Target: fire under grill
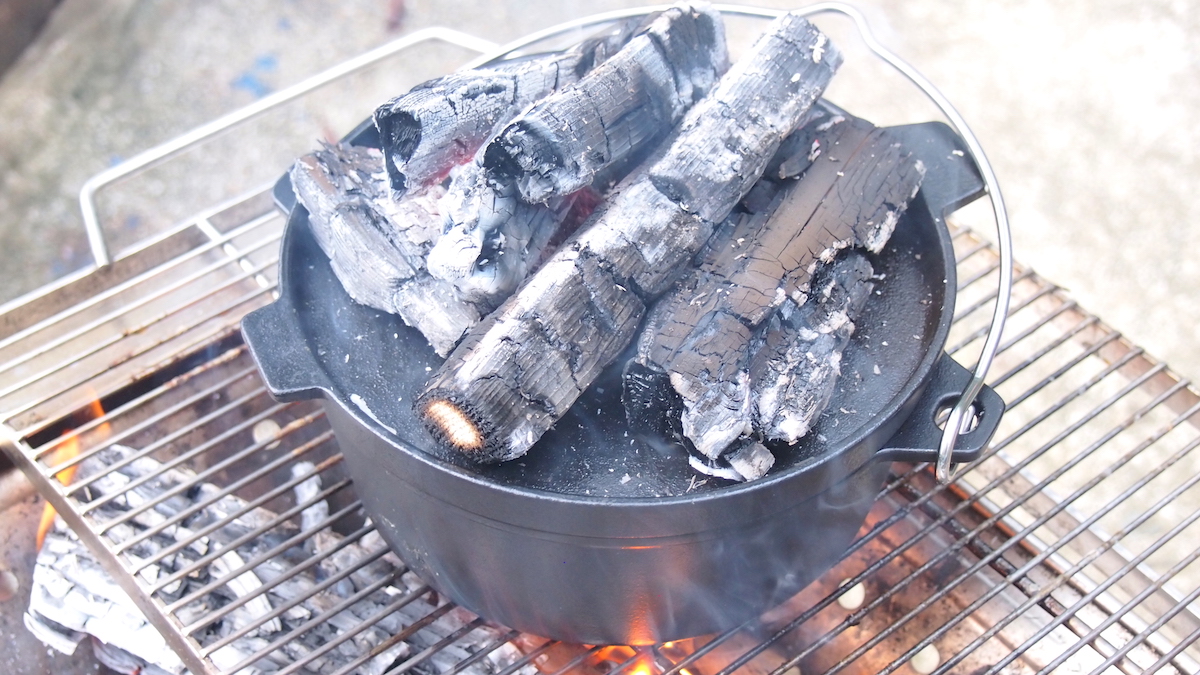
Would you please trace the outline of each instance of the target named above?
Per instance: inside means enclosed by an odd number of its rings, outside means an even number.
[[[749,624],[719,635],[641,648],[569,645],[517,633],[457,608],[405,569],[378,537],[358,501],[321,408],[313,402],[275,403],[267,394],[237,329],[242,315],[272,301],[283,218],[264,189],[215,208],[98,272],[57,287],[0,317],[0,404],[4,448],[184,665],[194,673],[272,672],[478,674],[683,675],[856,673],[1199,672],[1200,518],[1200,396],[1191,383],[1143,352],[1030,269],[1017,268],[1007,327],[988,381],[1009,404],[992,446],[949,485],[939,485],[932,465],[896,463],[858,537],[836,567],[791,600]],[[1001,265],[997,250],[966,228],[956,228],[957,312],[947,352],[970,365],[988,331]],[[70,552],[68,534],[51,530],[42,556],[62,552],[60,595],[46,601],[70,609],[75,571],[91,563]]]

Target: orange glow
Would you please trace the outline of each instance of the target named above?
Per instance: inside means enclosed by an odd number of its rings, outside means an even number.
[[[47,465],[52,468],[67,462],[80,454],[81,450],[81,445],[78,433],[73,431],[63,433],[65,438],[51,454],[47,461]],[[37,550],[41,549],[46,535],[53,525],[56,514],[54,507],[47,501],[37,531],[36,542]],[[80,465],[75,464],[54,474],[60,483],[65,486],[71,483]],[[96,444],[101,442],[109,436],[111,428],[108,422],[103,422],[94,431]],[[90,404],[89,410],[94,420],[101,418],[105,413],[98,398]]]
[[[653,675],[655,669],[648,658],[643,656],[638,658],[638,660],[632,668],[627,671],[631,675]]]

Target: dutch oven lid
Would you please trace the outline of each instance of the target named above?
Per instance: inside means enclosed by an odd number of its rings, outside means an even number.
[[[870,459],[903,420],[940,359],[953,315],[955,263],[943,215],[983,194],[983,182],[956,134],[944,124],[933,122],[892,128],[928,168],[921,190],[905,212],[884,252],[870,257],[879,279],[841,361],[841,374],[833,400],[812,431],[796,445],[769,444],[777,464],[764,479],[739,485],[697,474],[688,464],[686,450],[677,442],[628,427],[621,401],[621,370],[627,354],[611,365],[565,416],[523,458],[496,465],[478,466],[440,448],[425,430],[410,406],[440,361],[421,334],[396,317],[351,301],[309,231],[306,210],[296,204],[286,175],[275,188],[276,200],[292,212],[282,246],[279,301],[247,317],[244,324],[253,351],[275,396],[291,400],[322,395],[336,402],[398,452],[409,453],[422,463],[482,483],[514,490],[548,493],[570,499],[701,498],[709,493],[752,489],[803,475],[830,473],[826,465],[836,463],[835,475],[847,475]],[[348,137],[355,144],[377,145],[378,137],[367,122]]]

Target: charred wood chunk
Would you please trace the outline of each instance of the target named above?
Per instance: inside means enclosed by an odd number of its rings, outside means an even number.
[[[750,53],[732,66],[727,77],[686,117],[678,136],[690,139],[687,145],[676,143],[650,175],[658,188],[690,211],[713,223],[723,221],[733,207],[758,179],[783,137],[792,132],[826,86],[841,62],[841,54],[824,35],[802,17],[790,13],[774,21],[752,47]]]
[[[498,461],[523,455],[631,341],[646,307],[678,279],[722,219],[749,190],[788,132],[797,127],[832,72],[835,51],[803,18],[788,15],[774,22],[739,64],[728,72],[710,94],[720,102],[715,105],[696,104],[685,116],[682,127],[662,156],[627,180],[578,233],[497,310],[475,328],[435,374],[414,406],[436,439],[480,461]],[[731,146],[746,155],[735,163],[746,173],[709,174],[702,180],[713,193],[702,212],[661,191],[653,176],[678,173],[678,166],[702,166],[701,154],[715,151],[708,142],[711,128],[698,119],[706,115],[728,116],[729,128],[752,127],[751,142]],[[785,69],[771,67],[769,61],[790,60],[796,44],[808,44],[805,62],[824,63],[821,68]],[[769,125],[756,118],[765,113],[750,103],[765,95],[785,97],[773,103]]]
[[[860,314],[874,286],[871,280],[873,269],[866,257],[854,248],[843,253],[831,263],[820,267],[813,281],[811,297],[804,305],[797,307],[789,299],[767,326],[761,348],[755,354],[750,371],[753,388],[756,428],[767,438],[794,444],[809,431],[832,397],[840,368],[841,355],[854,330],[854,321]]]
[[[426,82],[387,102],[375,111],[374,120],[380,133],[390,185],[397,194],[438,181],[453,166],[469,159],[498,128],[532,104],[558,88],[576,81],[586,72],[609,57],[628,41],[637,23],[626,22],[607,34],[588,39],[566,52],[500,65],[490,68],[459,72]]]
[[[308,209],[310,227],[322,251],[330,258],[332,269],[351,298],[362,304],[402,316],[405,322],[421,331],[438,353],[447,355],[468,328],[480,320],[480,308],[460,298],[452,285],[428,275],[425,260],[441,232],[442,220],[436,204],[445,189],[435,185],[395,202],[390,198],[379,150],[332,144],[298,160],[289,173],[299,201]]]
[[[439,205],[448,228],[430,252],[427,263],[431,274],[454,285],[461,298],[491,310],[513,292],[526,275],[547,258],[553,247],[560,245],[591,212],[599,198],[589,187],[562,197],[555,197],[542,204],[531,204],[522,200],[511,185],[497,185],[488,180],[479,156],[475,160],[453,170],[450,184]]]
[[[719,458],[714,459],[695,454],[689,455],[689,464],[698,472],[727,480],[742,482],[758,479],[766,475],[775,463],[775,457],[765,446],[753,439],[743,438],[737,441]]]
[[[638,359],[644,364],[668,373],[686,408],[682,415],[685,433],[700,453],[715,460],[731,442],[753,429],[750,387],[758,384],[746,373],[764,322],[783,304],[803,305],[814,269],[845,247],[860,246],[877,252],[890,236],[897,220],[920,185],[924,167],[884,131],[853,117],[839,116],[814,119],[796,135],[791,151],[807,151],[801,161],[798,153],[779,162],[780,171],[806,164],[800,180],[762,213],[742,214],[709,241],[698,268],[654,306],[639,344]]]
[[[728,66],[723,24],[718,14],[709,7],[673,7],[657,15],[620,51],[574,84],[547,97],[505,127],[489,145],[483,157],[492,181],[515,184],[525,202],[542,202],[589,186],[598,172],[640,150],[650,149],[654,141],[666,133],[696,101],[704,97]]]

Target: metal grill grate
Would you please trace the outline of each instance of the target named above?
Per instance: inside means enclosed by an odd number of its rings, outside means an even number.
[[[194,673],[232,673],[251,665],[266,671],[473,673],[645,673],[712,675],[731,673],[885,673],[911,668],[925,673],[1200,672],[1200,563],[1200,458],[1200,396],[1190,383],[1142,352],[1031,270],[1018,270],[1005,338],[989,378],[1010,406],[993,445],[950,486],[938,486],[931,466],[897,464],[859,536],[839,565],[792,600],[752,623],[720,635],[640,649],[564,645],[494,626],[446,602],[385,551],[341,470],[339,452],[318,405],[274,403],[265,392],[236,329],[242,315],[272,300],[282,222],[264,189],[214,209],[105,269],[58,288],[0,317],[0,401],[4,447]],[[975,354],[987,331],[1000,265],[996,250],[965,229],[955,231],[960,284],[950,354]]]
[[[235,330],[241,314],[271,299],[275,249],[282,223],[259,193],[204,218],[208,224],[235,210],[252,215],[187,253],[111,284],[110,288],[0,341],[8,450],[194,672],[233,672],[257,661],[293,673],[339,649],[345,673],[401,644],[409,645],[390,672],[514,672],[534,666],[551,673],[593,669],[611,653],[550,643],[489,625],[446,603],[392,559],[363,517],[320,409],[310,404],[277,404],[267,396]],[[897,465],[859,537],[838,566],[795,599],[751,624],[718,636],[625,654],[617,668],[627,671],[649,656],[670,675],[745,672],[893,672],[931,644],[942,657],[938,672],[1047,672],[1064,665],[1085,672],[1198,672],[1200,621],[1193,603],[1200,592],[1200,502],[1197,416],[1200,398],[1190,386],[1029,270],[1018,273],[1008,333],[991,380],[1011,406],[991,449],[951,486],[939,488],[928,466]],[[964,230],[956,232],[961,284],[951,352],[965,351],[982,336],[997,263],[992,248]],[[298,607],[309,615],[235,660],[220,651]],[[248,570],[260,581],[257,588],[215,608],[204,603]],[[224,632],[212,628],[265,597],[269,609]],[[145,572],[192,548],[201,551],[154,577]],[[300,501],[295,487],[319,475],[322,488]],[[301,579],[305,589],[284,602],[278,590]],[[145,546],[170,532],[174,542],[148,554]],[[307,509],[325,502],[328,515],[309,523]],[[221,515],[197,525],[197,514],[216,504]],[[83,468],[67,486],[54,479],[76,465]],[[848,599],[862,589],[866,602],[854,610]],[[114,486],[112,476],[142,470]],[[242,565],[228,565],[231,549]]]

